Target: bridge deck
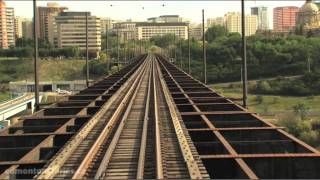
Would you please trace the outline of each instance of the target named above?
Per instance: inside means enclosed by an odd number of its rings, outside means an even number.
[[[160,56],[151,54],[138,57],[130,64],[120,71],[107,77],[75,95],[70,96],[67,101],[57,103],[38,112],[34,116],[25,117],[18,123],[0,132],[0,178],[37,178],[41,179],[62,178],[160,178],[249,178],[253,179],[262,178],[320,178],[320,152],[285,132],[282,127],[276,127],[255,114],[246,110],[180,70]]]

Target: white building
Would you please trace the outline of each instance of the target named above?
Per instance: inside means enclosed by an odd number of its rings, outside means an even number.
[[[225,28],[226,24],[225,17],[217,17],[215,18],[208,18],[207,21],[207,26],[210,27],[216,25],[220,26],[224,26]]]
[[[16,17],[14,18],[15,32],[15,36],[16,40],[17,38],[21,38],[23,36],[22,27],[22,18],[20,17]]]
[[[268,12],[268,8],[263,6],[258,6],[260,7],[252,7],[251,10],[251,15],[256,15],[258,18],[258,29],[261,30],[268,30],[269,28],[269,21]]]
[[[6,17],[7,15],[6,20],[7,28],[8,44],[10,46],[15,46],[15,28],[14,9],[10,7],[7,7],[6,10],[6,14],[7,12]]]
[[[238,12],[230,12],[232,13],[228,13],[225,15],[226,23],[226,27],[229,32],[237,32],[241,34],[241,26],[242,28],[241,19],[241,14]],[[258,19],[256,15],[246,15],[246,19],[245,20],[246,24],[246,28],[245,30],[246,36],[249,36],[255,34],[258,28]]]
[[[158,23],[142,22],[138,22],[140,23],[136,23],[136,36],[140,41],[140,39],[144,40],[145,39],[149,39],[154,36],[162,36],[166,34],[174,34],[178,37],[182,39],[188,39],[188,23],[181,22],[167,23]]]

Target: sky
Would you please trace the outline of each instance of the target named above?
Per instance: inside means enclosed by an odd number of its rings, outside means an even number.
[[[56,2],[63,6],[67,6],[72,11],[89,11],[94,15],[101,17],[109,17],[116,20],[124,20],[131,19],[135,21],[143,21],[150,17],[156,17],[162,15],[179,15],[196,23],[200,23],[202,18],[201,14],[201,10],[204,9],[206,18],[210,18],[222,16],[228,12],[240,11],[240,0],[228,0],[220,1],[216,0],[208,1],[198,1],[194,0],[184,1],[116,1],[104,0],[97,1],[93,0],[87,1],[81,0],[83,1],[71,0],[65,1],[57,0],[59,1],[38,0],[37,5],[40,6],[45,6],[49,2]],[[272,24],[272,10],[274,7],[285,6],[296,6],[300,7],[304,4],[305,0],[297,0],[293,1],[287,0],[283,1],[271,0],[267,1],[259,0],[246,0],[246,14],[250,14],[250,7],[257,6],[264,6],[268,7],[270,23],[270,27]],[[32,18],[32,0],[5,0],[7,6],[14,7],[16,16],[27,17]]]

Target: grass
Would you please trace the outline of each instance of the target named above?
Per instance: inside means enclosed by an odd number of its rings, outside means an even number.
[[[54,81],[69,80],[73,80],[84,79],[84,75],[82,71],[85,64],[85,60],[39,60],[39,73],[40,81]],[[31,81],[34,79],[33,70],[33,61],[29,59],[12,59],[8,60],[0,60],[0,80],[18,81],[25,80]]]
[[[0,103],[8,100],[11,99],[11,94],[8,92],[0,92]]]
[[[309,96],[303,97],[283,96],[265,95],[261,95],[249,94],[248,101],[249,110],[251,110],[258,113],[268,112],[291,111],[293,110],[293,106],[299,103],[302,103],[309,107],[311,112],[320,112],[320,96]],[[226,97],[231,98],[242,98],[242,92],[241,87],[238,86],[231,88],[229,86],[218,84],[214,85],[212,85],[213,89],[214,89],[221,94]],[[264,100],[260,103],[256,100],[257,96],[261,96]]]

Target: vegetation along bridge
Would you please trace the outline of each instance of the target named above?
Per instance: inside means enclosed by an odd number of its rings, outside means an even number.
[[[41,179],[64,178],[68,179],[91,178],[124,179],[168,179],[249,178],[253,179],[262,178],[320,178],[320,154],[317,150],[285,132],[282,127],[277,127],[222,96],[176,67],[161,56],[153,54],[146,54],[135,58],[125,67],[119,71],[90,86],[86,89],[76,94],[69,96],[68,100],[56,103],[37,112],[31,116],[25,117],[18,123],[0,132],[0,178],[32,178]]]

